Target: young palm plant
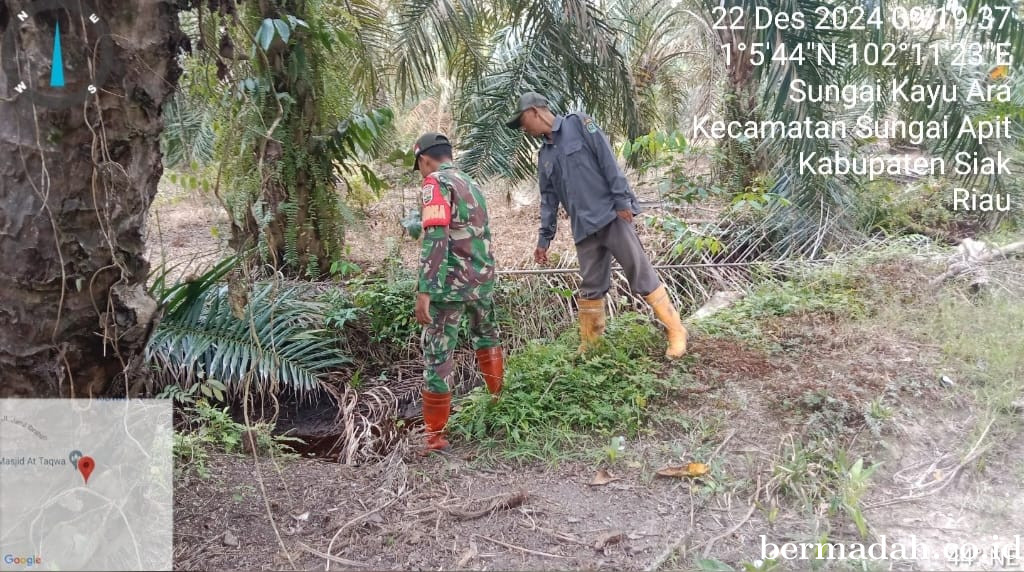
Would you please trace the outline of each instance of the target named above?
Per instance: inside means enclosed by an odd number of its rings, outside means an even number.
[[[350,361],[339,349],[337,340],[322,324],[326,309],[322,303],[303,299],[301,287],[259,282],[249,293],[240,290],[245,287],[233,282],[227,284],[222,281],[236,266],[238,257],[230,257],[199,276],[170,286],[165,283],[166,272],[158,276],[151,290],[164,309],[164,315],[146,347],[145,355],[161,385],[176,383],[185,387],[202,380],[218,380],[235,398],[247,395],[274,396],[283,393],[302,398],[314,397],[321,391],[320,380],[328,372]]]

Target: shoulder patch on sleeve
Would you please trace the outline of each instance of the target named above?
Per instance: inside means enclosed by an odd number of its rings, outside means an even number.
[[[434,226],[449,226],[451,215],[451,206],[444,194],[443,188],[437,180],[432,177],[428,177],[424,181],[421,191],[423,206],[421,216],[423,228]]]
[[[597,131],[598,127],[596,123],[592,118],[588,117],[583,117],[583,123],[586,129],[590,133],[594,133]]]
[[[426,180],[421,188],[421,193],[422,203],[425,205],[430,203],[434,196],[435,191],[437,188],[437,183],[427,183]]]

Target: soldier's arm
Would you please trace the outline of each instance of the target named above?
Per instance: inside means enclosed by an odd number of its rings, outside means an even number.
[[[539,230],[538,247],[543,249],[547,249],[557,233],[557,215],[559,204],[559,199],[552,186],[552,183],[545,174],[543,166],[539,166],[539,182],[541,198],[540,212],[541,216],[541,225]]]
[[[422,217],[423,235],[420,270],[418,284],[418,293],[435,293],[443,289],[448,273],[449,226],[451,218],[451,206],[440,183],[432,177],[427,177],[422,188],[423,200]]]
[[[593,119],[585,116],[581,121],[581,132],[585,141],[597,160],[598,167],[609,186],[614,203],[614,209],[617,211],[632,210],[633,203],[626,178],[619,166],[607,137]]]

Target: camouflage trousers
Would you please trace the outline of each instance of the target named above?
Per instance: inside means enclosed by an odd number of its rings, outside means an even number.
[[[435,393],[446,393],[450,390],[449,383],[454,367],[453,354],[458,343],[463,317],[468,318],[470,341],[474,350],[491,348],[500,345],[499,332],[492,298],[488,296],[482,299],[463,302],[432,302],[430,306],[431,323],[423,328],[421,341],[425,364],[424,377],[428,391]]]

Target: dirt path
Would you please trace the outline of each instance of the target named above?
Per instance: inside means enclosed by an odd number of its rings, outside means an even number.
[[[639,569],[679,532],[687,528],[693,503],[687,487],[674,480],[644,484],[639,470],[620,470],[619,480],[600,487],[587,486],[593,475],[585,466],[567,465],[553,471],[476,466],[458,457],[467,450],[457,447],[451,455],[425,459],[410,457],[395,489],[374,486],[378,472],[309,461],[289,465],[279,474],[271,464],[264,464],[273,514],[300,570],[323,566],[325,560],[305,548],[326,552],[330,546],[334,555],[377,569]],[[231,569],[277,567],[286,565],[256,491],[202,486],[178,492],[178,568]],[[237,459],[219,459],[214,467],[216,479],[225,482],[251,482],[252,465]],[[521,506],[472,519],[466,513],[490,507],[495,498],[522,492],[527,496]],[[195,551],[196,540],[227,531],[238,537],[240,547],[225,546],[222,540],[203,550]]]

